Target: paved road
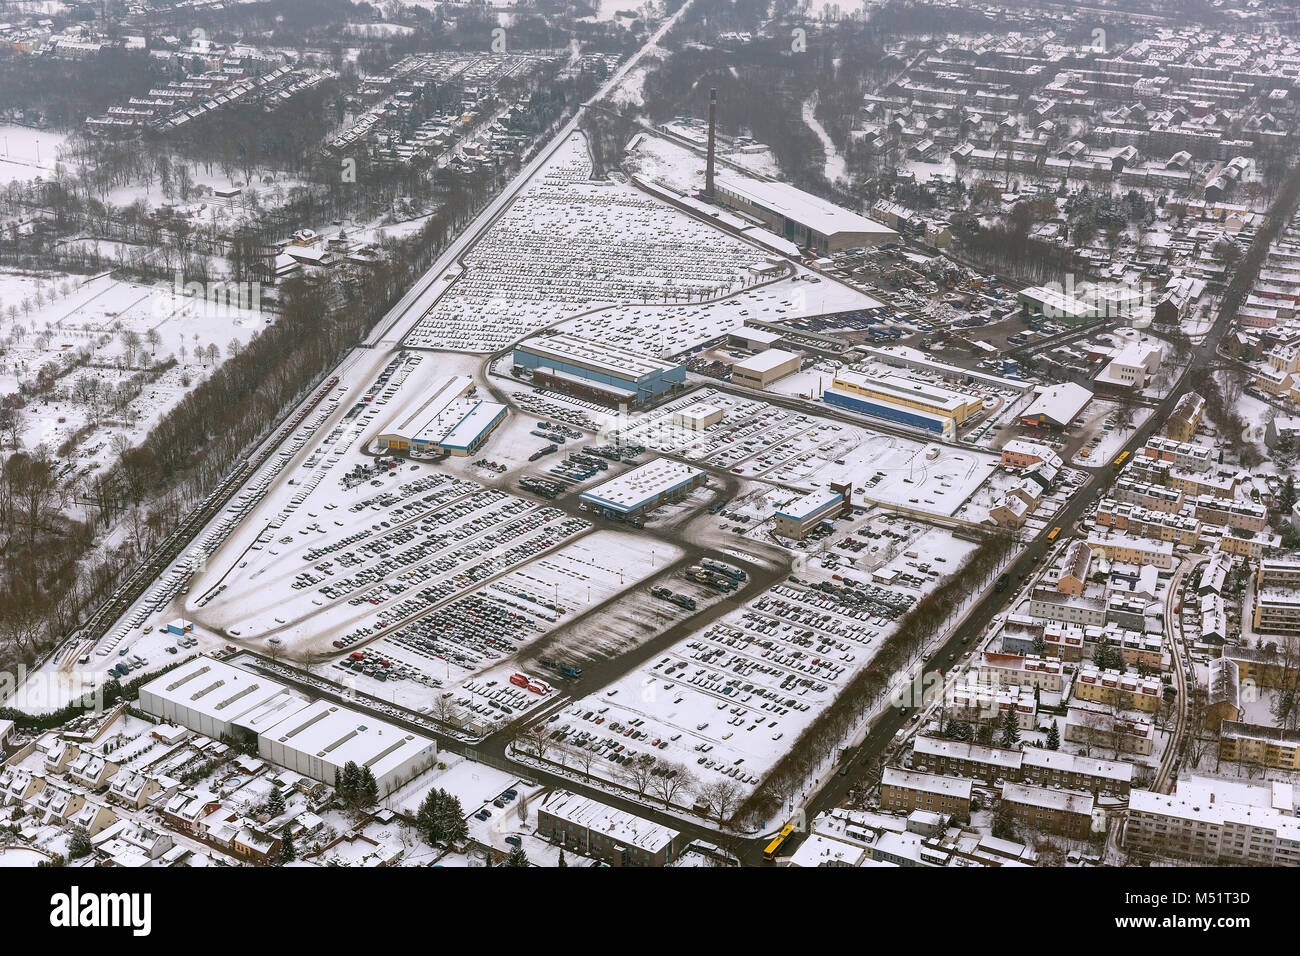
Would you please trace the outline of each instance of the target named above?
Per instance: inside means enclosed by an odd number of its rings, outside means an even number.
[[[1189,697],[1186,674],[1189,663],[1186,650],[1180,616],[1175,609],[1181,605],[1183,583],[1193,569],[1208,560],[1205,556],[1199,556],[1192,560],[1183,562],[1171,582],[1166,596],[1165,615],[1165,632],[1169,639],[1171,654],[1171,667],[1177,692],[1174,730],[1167,744],[1152,790],[1168,792],[1176,778],[1173,768],[1177,766],[1184,735],[1188,728]]]

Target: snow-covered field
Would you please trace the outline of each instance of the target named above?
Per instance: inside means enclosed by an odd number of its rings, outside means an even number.
[[[0,123],[0,184],[42,177],[48,178],[55,170],[59,148],[67,137],[53,130],[39,130],[31,127]]]
[[[202,376],[248,341],[268,320],[251,299],[213,302],[178,293],[174,283],[144,284],[118,280],[107,274],[91,277],[58,273],[41,274],[0,273],[0,394],[8,394],[39,377],[54,377],[58,382],[50,398],[29,403],[23,411],[23,444],[29,448],[44,444],[52,449],[88,426],[73,454],[81,465],[98,466],[111,459],[114,440],[137,444],[149,430]],[[113,410],[112,394],[140,372],[150,380],[140,395],[122,409]],[[159,376],[149,370],[173,357],[177,364]]]

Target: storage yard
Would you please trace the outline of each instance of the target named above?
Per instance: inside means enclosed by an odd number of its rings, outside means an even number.
[[[447,273],[447,286],[429,312],[417,322],[405,341],[409,347],[481,352],[502,348],[525,335],[600,304],[684,301],[722,296],[739,291],[752,280],[747,268],[762,255],[757,248],[722,236],[624,184],[591,182],[584,137],[574,136],[562,146],[509,210],[483,236],[463,259],[463,270]]]
[[[852,580],[818,566],[777,585],[604,688],[568,705],[545,729],[556,746],[593,755],[589,772],[626,785],[628,769],[638,755],[648,754],[661,764],[685,770],[704,782],[720,778],[733,780],[748,790],[760,784],[768,768],[867,663],[897,620],[938,578],[923,571],[912,585],[893,575],[890,587],[873,584],[869,578]],[[909,563],[930,568],[937,555],[957,566],[974,546],[942,532],[884,522],[896,547],[918,556]]]
[[[716,389],[701,388],[642,415],[619,432],[619,438],[742,476],[798,487],[842,481],[853,482],[858,495],[872,501],[909,507],[917,511],[950,517],[996,469],[997,457],[973,448],[958,448],[899,437],[742,397]],[[723,410],[721,421],[701,431],[676,424],[674,416],[700,402]]]

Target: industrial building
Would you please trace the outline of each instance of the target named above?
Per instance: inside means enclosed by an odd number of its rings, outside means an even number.
[[[893,405],[951,419],[958,425],[981,408],[982,400],[980,396],[943,387],[935,383],[888,373],[866,373],[849,370],[840,370],[832,381],[835,389]]]
[[[880,245],[896,240],[899,233],[879,223],[844,209],[785,183],[766,181],[737,176],[717,176],[715,197],[718,202],[761,221],[767,228],[802,247],[813,249],[821,253],[837,252],[848,248]]]
[[[979,396],[954,390],[929,382],[892,374],[866,373],[850,370],[841,370],[823,394],[823,400],[829,404],[872,417],[935,433],[945,439],[955,439],[958,426],[981,407],[982,400]]]
[[[783,338],[784,333],[768,329],[744,325],[729,331],[727,341],[728,347],[747,349],[753,351],[760,351],[777,346]]]
[[[391,792],[420,774],[435,762],[437,748],[433,740],[325,700],[319,700],[289,716],[258,736],[258,753],[264,759],[330,785],[348,762],[352,762],[373,772],[381,795]]]
[[[184,663],[140,688],[139,706],[147,712],[214,739],[257,740],[259,754],[267,760],[332,786],[336,772],[350,760],[373,771],[381,795],[392,791],[428,768],[436,758],[436,742],[359,712],[325,701],[311,702],[279,681],[203,655]]]
[[[764,389],[770,384],[801,369],[803,355],[775,348],[770,348],[751,357],[735,363],[731,370],[731,381],[735,384],[758,389]]]
[[[697,402],[674,412],[672,418],[674,424],[692,431],[702,431],[723,420],[724,412],[720,407],[701,402]]]
[[[1022,289],[1017,294],[1017,300],[1027,312],[1037,312],[1049,319],[1062,321],[1067,324],[1080,324],[1098,318],[1099,310],[1095,305],[1050,286],[1039,286]]]
[[[686,370],[683,364],[659,359],[631,350],[566,333],[530,338],[515,347],[513,357],[514,368],[531,370],[533,384],[610,406],[642,406],[685,386]]]
[[[705,484],[707,474],[704,470],[665,459],[656,459],[591,488],[580,496],[579,505],[582,510],[595,511],[604,516],[624,520],[636,518],[666,502],[679,500],[695,488]]]
[[[811,531],[825,521],[833,519],[852,509],[851,498],[852,486],[848,484],[831,484],[828,489],[815,491],[803,495],[775,513],[775,531],[778,536],[794,540],[801,540]]]
[[[831,386],[824,391],[822,397],[826,403],[846,410],[910,427],[932,432],[944,439],[950,440],[956,437],[956,424],[950,416],[943,416],[906,408],[891,403],[865,398],[858,394]]]
[[[474,398],[475,385],[471,376],[459,375],[441,379],[431,391],[428,398],[397,423],[377,437],[379,446],[395,453],[430,456],[446,453],[458,457],[469,455],[481,448],[490,435],[507,417],[506,405]]]
[[[215,739],[234,738],[247,726],[248,719],[276,701],[292,696],[284,684],[206,656],[199,656],[184,663],[142,687],[139,693],[139,705],[143,710]]]
[[[1093,392],[1073,382],[1042,387],[1032,403],[1021,415],[1022,423],[1028,425],[1044,425],[1054,428],[1067,428],[1086,407],[1093,397]]]

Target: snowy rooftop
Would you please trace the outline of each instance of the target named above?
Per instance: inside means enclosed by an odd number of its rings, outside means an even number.
[[[629,510],[692,481],[704,473],[701,469],[666,459],[656,459],[594,487],[582,495],[582,499],[595,504],[608,506],[621,510]]]
[[[1002,792],[1003,799],[1011,802],[1077,814],[1091,815],[1094,803],[1093,797],[1089,794],[1065,790],[1058,790],[1022,784],[1008,783],[1003,785]]]
[[[775,512],[779,515],[795,520],[800,520],[830,505],[843,499],[843,495],[839,492],[826,489],[812,491],[792,501],[785,507]]]
[[[926,736],[916,737],[914,745],[914,753],[935,755],[958,759],[997,764],[1008,767],[1018,767],[1022,764],[1023,755],[1021,751],[982,745],[973,743]]]
[[[897,235],[895,231],[879,223],[835,205],[787,184],[725,175],[716,177],[716,188],[735,195],[751,203],[781,214],[826,236],[842,233],[867,233],[885,236]]]
[[[881,786],[890,786],[930,793],[952,796],[962,799],[970,799],[972,784],[970,779],[892,768],[885,768],[882,775]]]
[[[802,357],[797,353],[771,348],[736,363],[732,368],[750,372],[759,373],[768,372],[785,363]]]
[[[278,682],[264,676],[251,673],[210,657],[201,656],[188,661],[147,684],[142,691],[221,722],[233,722],[262,708],[269,702],[283,694],[287,688]]]
[[[1162,794],[1144,790],[1134,790],[1130,796],[1130,812],[1165,815],[1217,825],[1234,824],[1272,829],[1282,838],[1300,842],[1300,822],[1294,815],[1292,787],[1289,783],[1275,782],[1258,786],[1193,775],[1190,779],[1178,781],[1174,794]]]
[[[782,338],[783,333],[766,329],[743,325],[733,330],[730,334],[745,338],[750,341],[771,344]]]
[[[1029,408],[1023,413],[1021,417],[1030,418],[1040,415],[1059,425],[1067,425],[1079,414],[1092,398],[1093,392],[1075,383],[1064,383],[1042,388]]]
[[[474,382],[468,375],[452,375],[436,381],[429,393],[429,397],[390,431],[408,441],[428,442],[455,447],[467,447],[478,434],[501,415],[506,407],[497,403],[481,401],[464,397]]]
[[[895,396],[924,402],[932,406],[950,412],[963,408],[975,398],[971,395],[944,388],[934,384],[895,375],[874,375],[842,369],[837,375],[838,379],[849,384],[880,391]]]
[[[432,741],[365,714],[350,710],[325,700],[319,700],[268,729],[263,736],[305,754],[318,756],[332,764],[341,765],[351,761],[368,768],[379,778],[430,747]]]
[[[676,363],[664,362],[642,353],[605,342],[600,342],[570,333],[559,333],[554,335],[535,337],[520,343],[518,348],[541,357],[569,362],[594,370],[610,372],[621,378],[635,379],[669,371],[677,367]]]
[[[661,850],[679,836],[680,832],[561,789],[548,795],[541,808],[556,817],[630,846],[653,852]]]

